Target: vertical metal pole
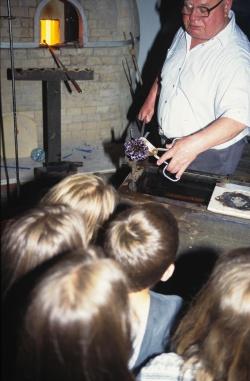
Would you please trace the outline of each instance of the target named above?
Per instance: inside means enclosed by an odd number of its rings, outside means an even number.
[[[9,204],[10,198],[10,192],[9,175],[7,165],[6,155],[5,144],[5,138],[3,124],[3,117],[2,104],[2,100],[1,85],[0,88],[0,127],[1,139],[2,157],[3,163],[6,179],[7,198],[7,204]]]
[[[10,49],[11,68],[12,76],[12,102],[13,112],[14,132],[15,154],[16,168],[16,172],[17,194],[18,198],[20,194],[20,189],[19,168],[18,147],[18,141],[17,137],[18,131],[17,127],[16,106],[16,92],[15,87],[14,58],[13,43],[12,22],[11,7],[10,0],[7,0],[8,16],[9,35]]]
[[[45,153],[45,163],[47,167],[51,163],[59,163],[61,160],[61,84],[60,79],[56,81],[42,81],[43,105],[43,141]]]

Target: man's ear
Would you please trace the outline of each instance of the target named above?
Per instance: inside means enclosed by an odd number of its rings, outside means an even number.
[[[232,2],[234,1],[231,0],[226,0],[224,5],[225,11],[226,13],[227,11],[227,15],[230,9],[231,11],[232,6]]]
[[[167,269],[164,273],[161,278],[161,281],[165,282],[166,281],[171,277],[175,269],[175,265],[172,263]]]

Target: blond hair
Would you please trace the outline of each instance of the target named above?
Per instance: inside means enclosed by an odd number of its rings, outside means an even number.
[[[42,277],[32,293],[27,312],[24,317],[24,325],[21,330],[21,341],[17,371],[19,381],[24,379],[74,381],[100,380],[118,381],[132,381],[133,377],[130,373],[127,366],[131,350],[130,329],[130,310],[125,276],[116,262],[108,259],[82,260],[88,256],[77,252],[63,257],[46,273]]]
[[[108,226],[105,234],[104,247],[106,255],[118,261],[128,277],[129,286],[131,291],[135,292],[152,286],[159,282],[162,276],[167,269],[175,260],[178,244],[178,229],[176,221],[173,215],[160,203],[147,203],[137,206],[132,206],[118,214]]]
[[[77,210],[83,214],[86,222],[87,232],[87,240],[88,242],[95,237],[94,236],[98,229],[109,217],[113,212],[117,203],[118,197],[116,191],[112,186],[105,183],[103,179],[95,175],[81,173],[68,176],[51,188],[41,201],[42,204],[65,204]]]
[[[43,206],[32,209],[25,214],[6,226],[2,235],[2,256],[1,256],[3,272],[3,291],[5,291],[17,280],[28,272],[55,255],[71,250],[79,248],[84,248],[87,246],[86,233],[86,226],[83,216],[78,212],[64,205],[55,205],[53,206]]]
[[[199,365],[194,378],[198,381],[224,380],[231,381],[245,381],[249,378],[250,370],[249,356],[250,344],[250,248],[241,248],[222,255],[221,255],[208,282],[201,291],[193,305],[182,320],[174,336],[174,342],[177,353],[183,357],[187,366],[190,363],[198,363]]]

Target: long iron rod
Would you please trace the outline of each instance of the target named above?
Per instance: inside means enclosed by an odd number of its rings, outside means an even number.
[[[15,70],[14,60],[13,39],[12,26],[12,22],[11,7],[10,0],[7,0],[8,16],[9,35],[10,47],[11,70],[12,74],[12,105],[13,111],[14,133],[15,154],[16,172],[17,194],[18,198],[20,195],[20,188],[19,167],[18,146],[18,140],[17,136],[18,134],[17,124],[16,107],[16,99],[15,78],[15,73],[14,68]]]
[[[60,57],[56,56],[52,48],[47,44],[45,40],[43,42],[47,48],[48,48],[56,63],[57,63],[58,67],[61,67],[64,72],[67,79],[69,81],[73,84],[76,90],[80,93],[82,92],[82,91],[77,82],[73,79],[70,76],[67,69],[59,58]]]
[[[61,68],[61,67],[53,51],[50,47],[46,42],[45,40],[43,41],[46,46],[48,49],[50,53],[53,58],[55,63],[60,70]],[[70,94],[71,92],[72,94],[72,90],[69,83],[67,79],[65,79],[64,82],[65,86]]]
[[[143,85],[142,75],[141,74],[138,64],[135,52],[135,40],[134,36],[132,32],[130,32],[131,39],[132,43],[132,49],[131,47],[130,52],[135,69],[136,72],[141,86]]]

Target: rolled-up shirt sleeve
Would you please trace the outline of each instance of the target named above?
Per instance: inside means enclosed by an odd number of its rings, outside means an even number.
[[[245,126],[250,127],[250,60],[244,59],[239,63],[232,62],[231,69],[227,69],[228,73],[224,73],[220,83],[219,82],[218,90],[215,97],[215,111],[216,119],[221,117],[225,117],[230,118],[245,125]]]

